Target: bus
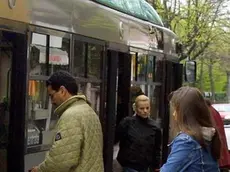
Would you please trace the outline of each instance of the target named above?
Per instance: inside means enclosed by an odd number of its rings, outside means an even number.
[[[143,91],[151,100],[151,117],[159,122],[163,134],[162,147],[162,163],[166,160],[168,153],[170,114],[167,95],[172,91],[181,86],[185,75],[186,80],[194,80],[196,67],[194,61],[188,61],[185,66],[178,61],[182,51],[182,47],[176,35],[170,30],[164,26],[162,21],[155,9],[144,0],[71,0],[67,1],[61,0],[6,0],[0,2],[0,166],[1,172],[26,171],[42,162],[52,143],[52,138],[54,134],[54,126],[58,119],[53,113],[53,108],[47,94],[45,82],[49,75],[58,70],[66,70],[73,74],[79,87],[79,94],[85,94],[91,105],[98,115],[101,121],[104,137],[104,156],[105,172],[113,172],[114,152],[114,133],[116,126],[123,118],[132,114],[132,103],[138,90]]]

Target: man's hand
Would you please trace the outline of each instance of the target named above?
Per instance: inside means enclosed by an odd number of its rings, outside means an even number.
[[[160,172],[160,169],[155,169],[155,172]]]
[[[31,171],[32,172],[37,172],[38,171],[38,167],[36,166],[37,167],[33,167]]]

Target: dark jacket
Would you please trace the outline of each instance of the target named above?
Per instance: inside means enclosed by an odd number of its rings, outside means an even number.
[[[137,170],[144,170],[150,167],[153,169],[156,169],[160,167],[161,143],[161,133],[160,129],[156,127],[154,120],[147,118],[142,118],[137,115],[136,116],[128,117],[121,122],[117,128],[116,133],[116,141],[120,143],[120,148],[118,154],[117,161],[124,167],[128,167]]]
[[[226,138],[224,127],[224,125],[220,115],[219,112],[218,112],[211,106],[210,105],[210,110],[213,118],[216,125],[216,129],[218,130],[220,137],[221,142],[222,140],[221,149],[221,156],[219,160],[219,166],[222,168],[230,168],[230,156],[228,150]]]

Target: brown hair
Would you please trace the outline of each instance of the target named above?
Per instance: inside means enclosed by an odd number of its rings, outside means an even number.
[[[205,101],[208,106],[211,106],[212,104],[211,100],[207,98],[205,98]]]
[[[200,127],[211,127],[215,128],[215,126],[212,121],[211,115],[208,107],[201,93],[197,88],[191,87],[182,87],[177,90],[171,93],[169,99],[170,97],[170,103],[174,111],[176,111],[177,116],[177,120],[172,121],[177,124],[173,126],[177,126],[176,130],[179,132],[180,131],[184,132],[193,137],[202,147],[206,148],[208,146],[207,145],[203,137]],[[220,146],[221,144],[218,132],[217,133],[217,129],[211,143],[211,151],[212,155],[215,159],[219,159],[220,155]]]

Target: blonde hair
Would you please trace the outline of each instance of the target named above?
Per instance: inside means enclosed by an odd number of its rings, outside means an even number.
[[[134,105],[136,110],[136,106],[137,107],[139,102],[142,101],[150,101],[150,100],[147,96],[143,95],[139,95],[141,96],[137,96],[135,100],[135,102],[133,106],[134,108]]]

